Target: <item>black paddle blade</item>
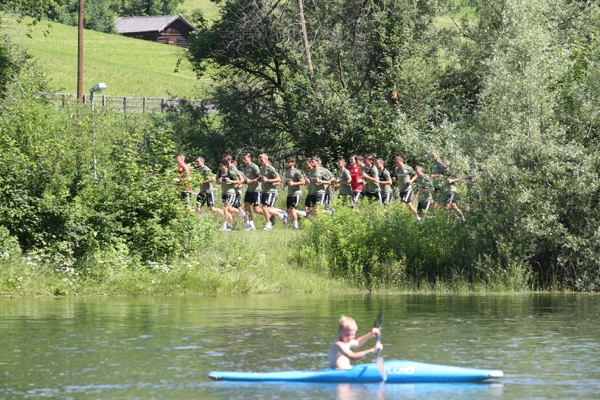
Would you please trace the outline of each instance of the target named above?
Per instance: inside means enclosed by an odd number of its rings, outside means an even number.
[[[374,327],[378,328],[380,329],[383,323],[383,311],[379,311],[379,312],[376,319],[374,323]]]

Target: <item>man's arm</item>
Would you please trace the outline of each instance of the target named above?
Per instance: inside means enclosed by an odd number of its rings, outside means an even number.
[[[366,341],[367,341],[371,338],[376,337],[377,334],[381,334],[379,329],[374,327],[370,332],[356,339],[358,347],[359,347],[363,346]]]
[[[333,345],[336,345],[340,350],[340,351],[344,356],[353,361],[357,361],[369,355],[374,353],[378,350],[377,345],[372,348],[365,350],[357,352],[353,352],[349,347],[343,346],[341,346],[337,343]]]
[[[229,182],[235,185],[238,185],[243,183],[243,180],[241,175],[234,172],[229,172],[230,178],[228,178]]]
[[[263,179],[264,182],[271,183],[275,185],[279,184],[281,182],[281,178],[274,168],[269,171],[272,175],[276,175],[272,178],[267,177],[269,176],[264,176],[262,177],[266,179]]]
[[[383,181],[379,180],[379,183],[383,184],[386,185],[384,184],[390,185],[392,184],[392,180],[390,176],[389,175],[388,173],[388,180]]]
[[[349,172],[345,175],[346,180],[342,180],[338,179],[336,182],[336,183],[341,184],[351,184],[352,178],[352,177]]]

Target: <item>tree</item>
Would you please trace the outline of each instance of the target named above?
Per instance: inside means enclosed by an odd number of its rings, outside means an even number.
[[[84,28],[106,33],[115,33],[114,21],[115,17],[113,12],[110,9],[110,3],[106,0],[86,0],[84,8]],[[79,0],[63,0],[63,3],[52,12],[47,13],[47,17],[54,21],[68,25],[74,26],[78,26]]]
[[[4,0],[0,5],[0,10],[15,13],[22,16],[31,16],[37,19],[38,21],[48,13],[58,6],[57,2],[53,0]]]
[[[597,93],[597,87],[587,86],[594,81],[595,70],[582,71],[573,55],[580,37],[585,37],[595,30],[595,23],[587,24],[570,16],[579,14],[581,3],[538,1],[505,1],[500,19],[488,18],[483,7],[478,10],[482,19],[495,20],[501,30],[477,45],[487,47],[490,57],[483,60],[485,64],[476,106],[472,115],[458,123],[461,148],[479,171],[478,182],[482,190],[481,207],[475,213],[479,251],[502,266],[517,264],[534,272],[532,285],[540,287],[575,288],[581,290],[597,289],[599,259],[596,252],[600,246],[596,230],[599,218],[597,197],[600,192],[600,178],[596,155],[597,147],[591,146],[590,137],[579,133],[591,120],[580,121],[579,116],[586,106],[578,101],[565,101],[565,95]],[[594,7],[588,6],[584,15],[595,15]],[[583,73],[575,83],[573,75]]]
[[[320,153],[326,160],[365,148],[387,156],[395,151],[420,150],[415,148],[414,132],[428,130],[438,96],[432,66],[437,63],[437,38],[431,27],[437,10],[428,3],[398,2],[388,5],[352,0],[304,4],[305,24],[297,23],[300,9],[294,4],[273,0],[260,1],[230,0],[223,4],[221,18],[211,26],[203,24],[193,40],[189,51],[190,59],[200,76],[210,67],[217,71],[217,85],[211,95],[220,113],[223,136],[242,147],[261,149],[280,159],[291,153]],[[403,100],[394,105],[390,104],[389,94],[396,84]],[[306,63],[307,36],[310,40],[311,64]],[[389,133],[395,135],[390,148]],[[409,136],[400,135],[401,132],[412,132]]]
[[[148,16],[169,15],[174,13],[178,5],[182,4],[183,0],[106,0],[110,2],[110,8],[117,16]]]

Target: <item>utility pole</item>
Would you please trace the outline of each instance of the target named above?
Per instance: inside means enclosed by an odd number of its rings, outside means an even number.
[[[77,96],[78,102],[83,103],[83,41],[84,19],[84,0],[79,0],[78,23],[78,59],[77,82]]]

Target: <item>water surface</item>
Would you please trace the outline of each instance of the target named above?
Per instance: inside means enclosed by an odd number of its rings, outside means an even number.
[[[160,399],[246,399],[251,398],[342,399],[553,398],[598,398],[600,391],[600,336],[597,325],[600,309],[600,297],[593,295],[494,295],[488,296],[420,295],[386,296],[271,295],[236,297],[37,299],[0,299],[0,399],[35,398]],[[384,357],[461,366],[504,370],[505,377],[491,383],[387,385],[245,383],[209,381],[207,375],[210,370],[267,371],[326,368],[328,346],[336,338],[337,320],[342,313],[355,317],[359,325],[359,334],[369,330],[380,308],[386,313],[383,330]]]

